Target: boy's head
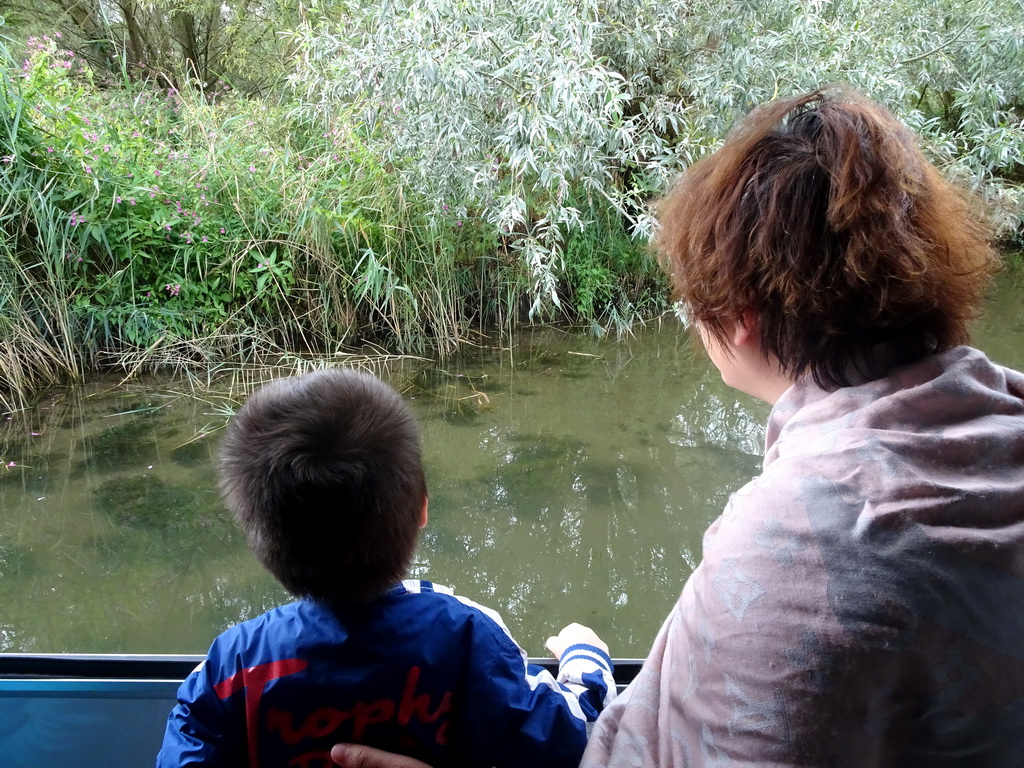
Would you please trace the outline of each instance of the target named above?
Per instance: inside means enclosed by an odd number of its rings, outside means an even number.
[[[296,595],[330,603],[365,602],[384,592],[408,571],[425,511],[426,493],[417,421],[398,393],[372,375],[338,368],[272,381],[253,393],[230,421],[220,447],[218,466],[219,486],[224,502],[245,532],[250,549],[287,590]]]

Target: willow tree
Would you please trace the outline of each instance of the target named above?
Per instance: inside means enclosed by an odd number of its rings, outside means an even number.
[[[59,34],[63,45],[86,61],[94,73],[110,80],[150,80],[167,87],[180,88],[187,85],[212,93],[227,84],[248,93],[264,91],[278,81],[287,68],[287,49],[277,30],[299,23],[301,12],[296,4],[274,0],[113,0],[10,0],[5,11],[8,27],[29,34]]]
[[[1019,0],[661,0],[544,0],[513,6],[497,0],[351,0],[341,22],[309,17],[293,37],[299,57],[294,79],[307,113],[329,122],[342,105],[360,115],[360,136],[412,191],[490,223],[508,250],[517,255],[533,280],[534,311],[558,302],[568,238],[587,228],[601,207],[614,211],[641,239],[652,231],[647,204],[675,174],[717,145],[733,122],[759,102],[837,81],[849,83],[890,108],[922,135],[928,151],[951,175],[961,177],[994,201],[1004,233],[1024,230],[1024,74],[1024,21]]]

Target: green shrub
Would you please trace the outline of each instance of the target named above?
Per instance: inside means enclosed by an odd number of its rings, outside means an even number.
[[[605,283],[590,262],[574,264],[566,251],[573,238],[615,212],[625,220],[625,230],[643,242],[652,231],[649,203],[679,171],[716,146],[736,119],[770,98],[835,82],[847,82],[890,107],[921,134],[926,149],[945,171],[978,190],[993,206],[1000,233],[1022,230],[1024,205],[1020,182],[1024,167],[1024,21],[1018,0],[929,1],[805,0],[643,0],[543,1],[515,6],[488,1],[402,0],[390,4],[355,0],[341,23],[317,19],[313,13],[292,38],[300,56],[293,79],[307,114],[327,120],[342,103],[361,118],[360,134],[373,154],[392,164],[404,190],[474,217],[492,227],[531,278],[532,314],[546,317],[562,308],[563,279],[589,274],[584,285]],[[586,290],[577,294],[576,310],[596,307]]]
[[[843,80],[890,107],[920,133],[926,150],[947,173],[971,186],[991,203],[1001,235],[1019,238],[1024,230],[1024,22],[1017,0],[869,2],[865,0],[642,0],[547,0],[515,7],[486,0],[403,0],[387,4],[357,0],[322,16],[311,6],[289,40],[296,54],[288,86],[261,100],[94,81],[91,72],[53,38],[29,39],[23,63],[0,41],[3,89],[0,112],[0,405],[13,407],[31,390],[101,365],[117,365],[131,373],[163,365],[209,367],[226,360],[243,366],[304,355],[328,355],[367,341],[401,352],[454,351],[473,328],[509,330],[526,319],[578,321],[602,334],[664,309],[665,285],[645,246],[654,226],[650,203],[682,169],[715,147],[738,116],[776,95]]]

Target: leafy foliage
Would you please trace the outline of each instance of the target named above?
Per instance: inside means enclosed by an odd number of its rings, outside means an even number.
[[[125,86],[110,92],[95,85],[92,69],[51,37],[29,39],[24,63],[6,62],[4,87],[10,125],[3,143],[4,257],[10,276],[6,305],[25,333],[3,337],[4,391],[22,391],[21,382],[49,383],[113,361],[131,372],[165,364],[203,367],[225,359],[247,362],[266,355],[329,354],[366,339],[404,351],[453,350],[474,325],[515,324],[529,290],[521,264],[503,238],[464,205],[438,205],[400,183],[410,160],[400,166],[371,152],[352,117],[335,113],[327,123],[263,102],[234,98],[209,101],[196,92]],[[45,378],[21,369],[30,343],[59,347],[61,363]],[[602,289],[601,300],[578,304],[596,315],[613,292]],[[611,273],[608,284],[639,292]],[[608,220],[611,239],[622,224]],[[632,313],[632,300],[623,301],[622,314]]]
[[[559,304],[559,281],[566,275],[566,242],[610,209],[619,213],[631,233],[645,238],[653,226],[646,202],[686,165],[715,147],[732,123],[754,106],[778,95],[844,81],[886,104],[922,134],[927,150],[952,174],[974,186],[995,204],[1003,232],[1020,229],[1024,204],[1018,185],[1024,164],[1024,81],[1024,19],[1019,0],[955,1],[781,0],[753,3],[742,0],[650,0],[637,4],[620,0],[546,1],[514,7],[488,0],[452,4],[438,0],[398,0],[386,3],[363,1],[350,4],[342,24],[309,18],[292,39],[302,57],[292,80],[304,99],[304,113],[328,120],[337,104],[353,105],[362,120],[361,133],[371,151],[394,165],[403,185],[439,205],[441,201],[489,224],[529,269],[534,289],[533,313]]]
[[[528,267],[534,294],[531,314],[560,303],[558,287],[567,241],[603,211],[616,210],[635,234],[648,234],[652,222],[640,203],[657,187],[643,174],[632,173],[646,164],[657,170],[672,164],[662,134],[679,112],[668,99],[652,96],[630,112],[636,86],[602,62],[598,49],[606,28],[593,7],[552,1],[518,6],[483,0],[454,5],[433,0],[407,0],[399,3],[359,3],[342,24],[308,23],[292,39],[303,58],[292,82],[306,99],[302,113],[329,120],[337,104],[353,104],[362,122],[360,133],[370,150],[394,166],[401,184],[444,210],[453,209],[494,229],[505,248]]]
[[[236,0],[227,4],[210,0],[120,0],[114,4],[95,0],[9,0],[5,5],[8,25],[20,31],[23,37],[49,35],[57,37],[105,83],[150,81],[164,87],[196,87],[212,98],[233,86],[251,95],[271,87],[285,72],[287,53],[275,30],[298,22],[296,5],[274,0]]]
[[[889,107],[919,132],[926,150],[946,172],[977,190],[991,205],[1003,236],[1024,233],[1024,15],[1020,0],[578,0],[545,0],[515,7],[489,0],[362,0],[308,5],[182,2],[41,5],[21,0],[13,16],[19,29],[64,28],[67,35],[26,39],[24,62],[0,44],[3,92],[0,101],[0,391],[18,391],[113,361],[131,372],[160,364],[209,366],[228,358],[247,364],[267,355],[328,354],[365,340],[402,351],[453,350],[477,327],[508,330],[525,319],[569,319],[603,334],[665,309],[665,287],[645,246],[654,224],[649,204],[684,167],[715,148],[734,121],[759,102],[831,82],[847,82]],[[225,79],[268,94],[265,100],[224,93]]]
[[[993,205],[1001,231],[1008,234],[1024,225],[1024,201],[1019,186],[1024,168],[1024,8],[1019,0],[953,0],[880,2],[876,0],[772,0],[766,3],[694,1],[679,33],[687,38],[692,55],[675,86],[686,107],[686,143],[706,152],[709,137],[722,135],[731,122],[754,106],[778,95],[802,91],[833,82],[846,82],[889,108],[921,135],[924,148],[947,173],[980,192]]]

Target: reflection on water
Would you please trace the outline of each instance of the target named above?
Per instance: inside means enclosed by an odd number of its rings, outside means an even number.
[[[407,395],[423,421],[431,510],[416,563],[416,575],[453,585],[460,593],[497,609],[531,655],[543,655],[543,639],[571,619],[590,624],[609,640],[614,656],[642,656],[700,556],[701,536],[733,491],[758,472],[767,406],[726,389],[674,324],[618,343],[548,330],[525,333],[511,348],[485,343],[441,367],[409,361],[386,376]],[[0,651],[203,652],[216,633],[288,598],[251,558],[215,495],[211,463],[225,402],[168,395],[166,381],[105,390],[100,387],[56,393],[33,412],[11,416],[0,435]],[[1003,279],[980,329],[978,344],[1000,362],[1024,369],[1024,313],[1019,276]]]
[[[426,530],[419,563],[421,571],[501,610],[530,652],[541,654],[543,639],[567,620],[581,620],[612,639],[616,655],[642,655],[699,554],[702,532],[719,511],[727,494],[757,470],[759,438],[729,443],[723,434],[757,432],[767,408],[751,401],[741,405],[732,397],[727,414],[721,407],[721,388],[708,373],[703,359],[690,355],[688,341],[673,329],[620,344],[548,333],[529,336],[516,345],[513,365],[484,350],[464,361],[458,373],[437,380],[413,395],[426,398],[423,413],[431,483],[431,525]]]

